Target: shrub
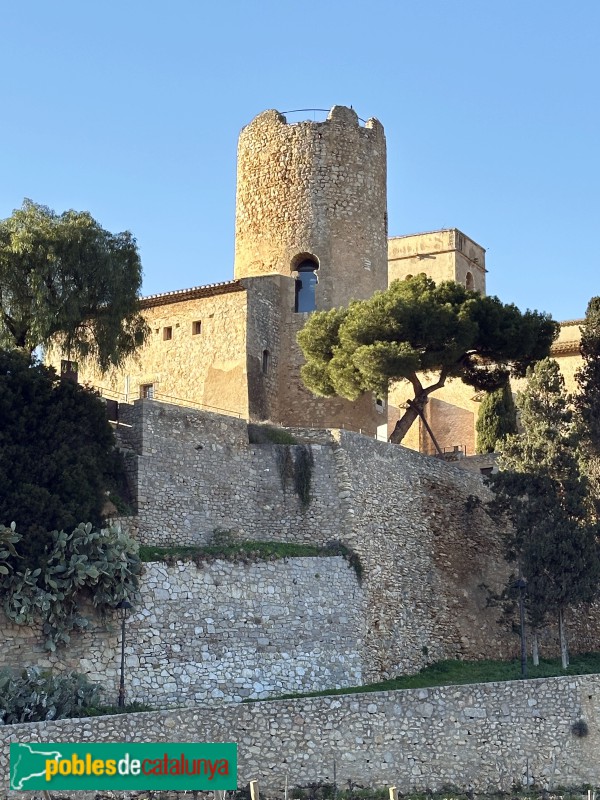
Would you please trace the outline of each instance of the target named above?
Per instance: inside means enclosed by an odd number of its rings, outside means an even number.
[[[0,670],[0,719],[3,724],[10,724],[77,717],[83,708],[98,704],[100,697],[99,687],[89,682],[83,675],[71,672],[55,677],[49,672],[42,672],[38,667],[30,667],[18,672],[14,672],[6,668]]]
[[[82,611],[82,600],[89,599],[100,613],[104,614],[125,599],[136,602],[142,568],[137,543],[117,526],[95,531],[90,523],[81,523],[70,535],[63,531],[51,531],[49,549],[37,568],[22,566],[18,557],[10,556],[8,561],[9,573],[0,576],[0,595],[5,613],[14,623],[31,625],[40,616],[47,649],[55,650],[57,645],[69,643],[72,629],[85,627],[90,623]],[[14,532],[14,528],[7,529],[0,526],[0,535],[7,530]]]

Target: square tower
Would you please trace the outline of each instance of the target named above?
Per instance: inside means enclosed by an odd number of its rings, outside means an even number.
[[[485,249],[456,228],[396,237],[388,239],[388,282],[424,273],[437,283],[446,280],[453,280],[484,295],[486,291],[485,280]]]

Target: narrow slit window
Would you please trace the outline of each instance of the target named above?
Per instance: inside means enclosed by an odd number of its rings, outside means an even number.
[[[262,370],[263,374],[267,374],[269,370],[270,355],[268,350],[264,349],[262,355]]]

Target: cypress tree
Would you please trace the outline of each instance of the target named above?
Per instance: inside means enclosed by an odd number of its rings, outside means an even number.
[[[530,622],[534,630],[542,626],[548,614],[556,614],[558,618],[563,668],[568,667],[568,652],[565,627],[565,611],[569,606],[589,602],[595,597],[600,576],[600,564],[595,526],[590,522],[586,478],[581,472],[578,457],[580,434],[558,365],[552,359],[544,359],[527,372],[528,382],[526,389],[517,398],[523,433],[506,437],[500,462],[503,471],[492,478],[491,487],[496,496],[491,506],[495,512],[505,514],[512,523],[514,531],[509,537],[507,550],[518,560],[521,573],[528,583],[528,605]]]
[[[476,424],[477,438],[477,453],[488,453],[495,452],[501,442],[507,435],[517,433],[517,421],[516,410],[513,399],[509,382],[493,392],[488,392],[481,403]]]
[[[581,331],[581,343],[580,347],[583,362],[582,367],[575,373],[579,391],[575,398],[576,409],[581,418],[583,439],[590,452],[600,457],[600,297],[593,297],[588,304],[586,315]]]

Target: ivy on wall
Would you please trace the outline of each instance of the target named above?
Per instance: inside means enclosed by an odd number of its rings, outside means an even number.
[[[300,501],[301,506],[304,510],[309,506],[311,498],[311,489],[313,476],[314,458],[311,445],[295,445],[291,446],[286,444],[277,447],[275,455],[283,491],[285,493],[289,484],[293,484],[294,490]]]

